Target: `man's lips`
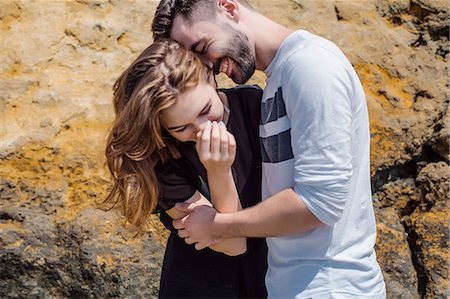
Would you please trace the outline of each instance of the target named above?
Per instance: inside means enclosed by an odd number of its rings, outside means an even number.
[[[223,59],[223,60],[221,64],[220,70],[221,72],[227,74],[225,75],[230,76],[231,70],[230,60],[227,58]]]
[[[229,57],[225,57],[221,59],[214,65],[214,70],[215,74],[224,73],[225,73],[229,78],[232,72],[231,59],[227,58]]]

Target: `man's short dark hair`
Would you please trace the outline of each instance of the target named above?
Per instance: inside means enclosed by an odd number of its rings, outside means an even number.
[[[161,0],[156,10],[152,25],[153,39],[156,40],[162,38],[170,38],[173,22],[176,15],[181,15],[187,22],[192,22],[194,18],[194,12],[196,12],[197,7],[201,6],[204,14],[208,13],[212,17],[215,13],[214,5],[217,0]],[[197,13],[195,15],[197,18]]]
[[[188,22],[192,24],[196,21],[208,19],[213,19],[217,13],[216,8],[217,0],[161,0],[156,10],[152,24],[153,39],[156,40],[162,38],[170,38],[171,30],[172,32],[173,21],[176,15],[180,15]],[[238,2],[250,8],[251,7],[247,0],[239,0]]]

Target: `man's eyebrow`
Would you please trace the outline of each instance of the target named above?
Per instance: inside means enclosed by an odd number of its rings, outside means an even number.
[[[191,51],[196,52],[198,51],[196,49],[197,47],[201,42],[205,41],[205,38],[204,37],[200,39],[195,42],[191,45]]]

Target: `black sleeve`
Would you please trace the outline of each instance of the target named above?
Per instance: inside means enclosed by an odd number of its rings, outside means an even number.
[[[250,136],[254,137],[253,140],[257,138],[258,147],[259,149],[259,129],[261,114],[261,103],[263,94],[263,90],[257,85],[242,85],[235,88],[234,87],[234,91],[237,92],[240,98],[240,108],[245,117],[243,118],[246,122],[246,128],[251,131]]]
[[[193,196],[196,191],[194,180],[189,172],[189,168],[184,164],[182,160],[173,160],[175,161],[170,161],[163,164],[158,164],[155,170],[159,185],[159,206],[157,211],[171,209],[178,202],[184,202]]]
[[[263,90],[257,85],[241,85],[228,89],[221,89],[225,94],[234,93],[240,98],[239,105],[239,109],[243,110],[243,113],[245,113],[245,120],[247,120],[252,124],[256,124],[258,133],[259,131],[259,127],[261,111],[261,103],[263,94]]]

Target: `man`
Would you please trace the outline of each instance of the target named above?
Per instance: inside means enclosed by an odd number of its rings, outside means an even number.
[[[263,203],[236,213],[221,214],[209,207],[179,204],[179,209],[190,212],[185,218],[174,222],[180,236],[200,250],[227,237],[267,237],[269,252],[266,282],[269,296],[275,298],[385,298],[385,285],[374,251],[376,230],[370,190],[369,151],[370,140],[367,111],[363,89],[353,68],[342,52],[331,42],[303,30],[293,31],[259,14],[245,0],[162,0],[156,12],[153,24],[154,38],[172,38],[198,54],[200,58],[216,72],[223,72],[238,84],[245,83],[252,75],[255,69],[262,70],[268,75],[262,103],[260,133],[263,164],[262,185]]]

